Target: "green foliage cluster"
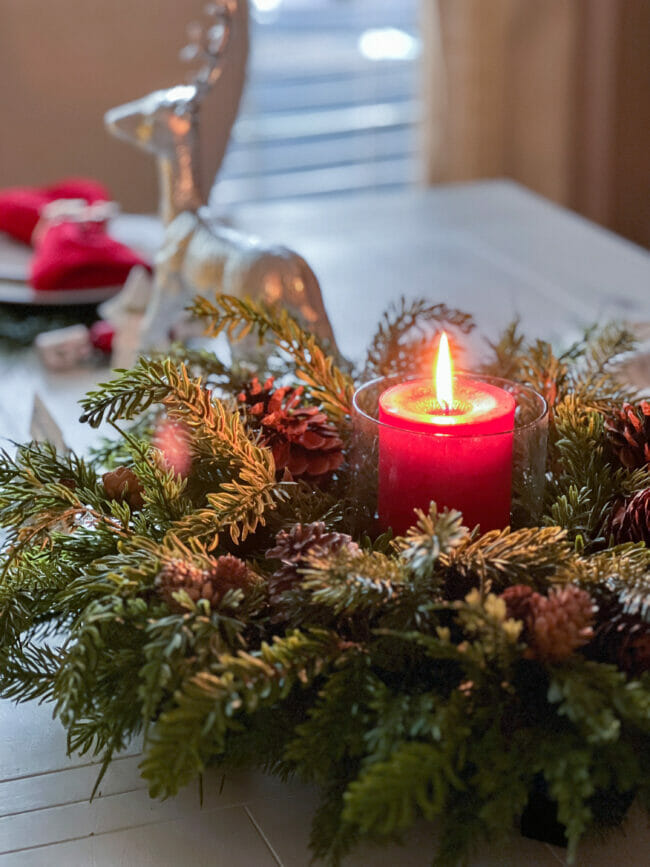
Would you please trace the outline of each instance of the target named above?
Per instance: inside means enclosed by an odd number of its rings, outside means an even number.
[[[456,864],[479,842],[512,833],[540,779],[556,805],[574,857],[579,838],[599,820],[598,804],[605,793],[638,798],[650,809],[650,674],[637,679],[582,652],[554,664],[529,658],[520,621],[509,618],[501,591],[522,583],[542,594],[562,583],[609,590],[629,614],[650,620],[650,556],[642,545],[609,547],[607,526],[615,501],[649,486],[647,472],[614,468],[603,437],[603,415],[626,395],[613,377],[612,360],[631,345],[628,336],[612,327],[595,331],[561,356],[541,341],[528,345],[513,326],[493,349],[489,372],[525,381],[552,397],[554,416],[548,463],[547,499],[542,524],[480,534],[463,526],[461,514],[431,507],[401,539],[379,534],[371,521],[361,529],[351,519],[351,500],[363,500],[366,492],[351,487],[346,464],[323,487],[278,476],[271,451],[261,445],[233,400],[246,375],[208,354],[176,349],[169,358],[143,360],[84,398],[82,422],[114,425],[116,440],[102,444],[91,463],[32,442],[0,457],[0,523],[6,532],[0,581],[0,695],[18,700],[47,699],[67,730],[69,750],[101,757],[104,766],[136,736],[143,736],[142,772],[153,796],[170,796],[215,764],[226,770],[246,766],[314,782],[323,793],[312,831],[313,854],[336,866],[359,839],[398,840],[421,817],[435,825],[436,865]],[[266,373],[281,366],[344,433],[351,417],[354,377],[288,314],[227,296],[194,304],[212,334],[226,332],[233,340],[254,332],[271,346]],[[412,329],[419,347],[426,329],[444,324],[467,332],[472,319],[441,305],[400,304],[382,320],[366,361],[367,376],[403,371]],[[205,571],[227,553],[236,553],[260,579],[249,590],[231,589],[216,602],[179,593],[173,611],[157,590],[156,576],[179,561]],[[279,531],[320,520],[332,531],[353,533],[357,546],[313,552],[278,603],[269,593],[267,581],[280,564],[265,557]],[[161,418],[184,428],[193,462],[185,477],[174,474],[152,433]],[[130,466],[143,487],[142,509],[108,498],[99,473],[117,464]]]

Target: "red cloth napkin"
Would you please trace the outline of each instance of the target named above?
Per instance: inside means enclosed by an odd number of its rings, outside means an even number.
[[[107,286],[120,286],[124,284],[132,268],[138,264],[151,270],[150,266],[132,250],[108,236],[102,224],[92,223],[62,223],[52,225],[45,233],[33,257],[30,272],[30,283],[35,289],[45,291],[61,289],[93,288]]]
[[[47,188],[12,188],[0,192],[0,231],[7,233],[12,237],[26,244],[30,244],[34,229],[39,220],[43,207],[53,201],[60,199],[83,199],[89,204],[99,201],[111,201],[110,192],[100,183],[90,179],[80,178],[69,178]]]

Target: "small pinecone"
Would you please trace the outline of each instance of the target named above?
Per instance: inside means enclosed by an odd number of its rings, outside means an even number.
[[[306,565],[307,557],[315,555],[335,554],[345,547],[352,552],[358,552],[358,545],[354,543],[349,535],[340,533],[327,531],[325,524],[321,522],[307,524],[296,524],[288,531],[281,531],[276,538],[276,546],[266,552],[267,559],[280,559],[283,565],[269,579],[269,596],[272,603],[277,603],[284,592],[292,588],[300,579],[299,569]]]
[[[614,664],[631,677],[637,678],[650,669],[650,624],[637,615],[625,611],[617,595],[612,592],[604,591],[599,596],[599,622],[595,630],[594,638],[588,649],[590,658]]]
[[[590,595],[583,590],[571,585],[551,590],[548,596],[544,596],[523,585],[516,585],[505,590],[502,595],[506,603],[508,616],[523,622],[524,626],[522,638],[528,645],[527,657],[542,661],[557,662],[567,658],[577,649],[590,641],[593,635],[592,625],[594,620],[595,607]]]
[[[140,481],[131,468],[121,467],[116,469],[103,474],[102,479],[104,489],[108,498],[114,500],[127,502],[131,509],[138,509],[142,508],[144,501],[142,497],[143,487]]]
[[[508,617],[521,621],[526,624],[531,613],[531,599],[535,593],[529,586],[523,585],[513,585],[502,592],[502,597],[506,603],[507,613]]]
[[[595,606],[589,594],[581,589],[570,585],[550,591],[548,598],[536,593],[531,598],[531,613],[528,628],[532,654],[535,658],[550,662],[557,662],[568,658],[577,649],[590,641],[593,636],[593,624],[595,613]]]
[[[230,590],[240,589],[245,591],[255,583],[255,578],[243,561],[231,555],[225,555],[218,558],[214,566],[207,570],[202,570],[192,564],[179,560],[172,560],[163,567],[156,577],[155,584],[160,594],[172,611],[183,612],[183,607],[174,598],[174,594],[183,589],[194,603],[204,598],[209,601],[211,608],[216,609],[225,595]]]
[[[250,418],[261,433],[260,442],[271,449],[278,471],[288,470],[294,478],[309,477],[321,477],[337,469],[343,461],[342,442],[335,427],[318,407],[300,407],[303,389],[286,387],[273,390],[273,379],[269,378],[263,386],[255,378],[238,397],[239,401],[246,405]]]
[[[605,422],[605,428],[610,445],[624,467],[629,469],[640,468],[650,463],[650,402],[644,401],[637,406],[627,403]]]
[[[637,493],[630,499],[621,503],[615,510],[612,518],[610,531],[616,545],[631,542],[644,542],[650,546],[650,487]]]

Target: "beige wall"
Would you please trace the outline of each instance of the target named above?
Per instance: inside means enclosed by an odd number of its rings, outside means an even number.
[[[424,126],[425,146],[425,174],[428,182],[453,181],[484,177],[511,176],[552,199],[567,203],[570,196],[572,155],[569,146],[572,122],[574,79],[574,39],[576,24],[576,4],[569,0],[422,0],[423,29],[425,41],[424,84],[426,113]]]
[[[153,90],[184,82],[188,73],[177,56],[185,41],[186,23],[199,17],[206,0],[0,0],[0,187],[21,184],[44,184],[72,174],[90,175],[107,183],[125,210],[156,210],[157,184],[153,159],[105,133],[102,117],[108,108],[141,96]],[[238,62],[232,65],[222,79],[232,96],[227,101],[215,95],[207,101],[203,115],[203,175],[209,181],[214,178],[237,107],[237,96],[243,82],[246,35],[246,26],[238,33]]]
[[[497,176],[511,177],[546,196],[570,207],[642,244],[650,246],[650,0],[421,0],[424,46],[423,81],[425,108],[423,162],[425,179],[431,183]]]

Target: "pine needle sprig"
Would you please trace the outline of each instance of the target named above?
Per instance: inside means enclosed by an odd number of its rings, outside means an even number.
[[[109,382],[100,384],[97,389],[90,391],[80,402],[84,411],[80,418],[80,423],[87,423],[96,428],[104,421],[112,421],[135,418],[154,404],[161,404],[166,396],[184,379],[189,380],[188,374],[179,373],[179,368],[169,359],[158,361],[141,358],[135,367],[127,370],[119,369],[114,372],[118,375]]]
[[[19,702],[23,702],[35,700],[48,701],[54,697],[54,680],[61,664],[62,652],[59,648],[24,641],[18,648],[12,649],[11,653],[0,649],[0,696]]]
[[[93,470],[75,455],[59,456],[50,444],[30,443],[19,448],[16,457],[12,458],[5,452],[0,455],[0,525],[7,529],[5,543],[7,550],[4,567],[5,572],[24,549],[51,544],[57,535],[73,533],[85,523],[101,525],[115,535],[123,536],[128,533],[112,503],[108,499]]]
[[[426,578],[431,576],[442,554],[448,554],[468,536],[469,530],[463,525],[461,512],[445,509],[439,513],[436,503],[431,503],[427,514],[419,509],[415,511],[417,519],[415,525],[408,530],[406,536],[395,539],[395,546],[400,553],[401,560],[416,577]]]
[[[598,598],[600,594],[616,597],[624,613],[635,616],[650,623],[650,551],[641,543],[636,545],[630,544],[618,546],[589,556],[577,558],[571,568],[569,579],[581,584],[587,591],[591,591]]]
[[[571,393],[555,406],[555,441],[553,446],[555,469],[547,485],[544,524],[565,527],[571,539],[581,538],[586,545],[602,545],[606,541],[608,520],[617,497],[629,495],[645,488],[650,480],[647,469],[631,471],[622,468],[612,469],[605,447],[603,416]]]
[[[227,410],[223,403],[212,399],[209,392],[188,389],[187,395],[177,394],[166,399],[165,403],[169,417],[181,420],[193,431],[195,447],[203,460],[213,457],[215,461],[226,461],[231,477],[222,483],[218,491],[207,495],[207,502],[214,514],[215,532],[227,527],[234,543],[242,541],[264,523],[265,511],[273,509],[277,500],[285,496],[283,489],[276,481],[276,471],[272,451],[256,444],[249,434],[239,413]],[[178,533],[185,536],[194,519],[192,514],[177,524]],[[203,509],[202,516],[207,517]]]
[[[161,715],[151,732],[144,758],[140,766],[143,777],[149,781],[151,795],[173,794],[203,771],[207,755],[216,756],[223,752],[227,731],[239,729],[238,716],[244,712],[251,715],[288,697],[295,687],[306,687],[335,661],[340,659],[344,649],[339,637],[325,630],[307,632],[296,631],[283,637],[276,637],[271,645],[264,643],[256,653],[239,652],[236,656],[223,654],[212,664],[212,671],[203,671],[192,676],[176,691],[175,706]]]
[[[365,363],[364,378],[392,375],[403,372],[406,367],[412,372],[414,368],[414,355],[420,357],[422,348],[431,346],[431,334],[425,335],[425,331],[433,326],[438,330],[445,327],[455,329],[467,335],[474,327],[473,318],[467,314],[443,304],[431,304],[421,299],[408,302],[403,295],[397,302],[393,303],[383,315],[370,344]]]
[[[494,357],[483,368],[484,373],[514,380],[529,386],[544,396],[551,408],[571,394],[585,409],[604,413],[624,399],[630,399],[630,389],[621,382],[616,366],[621,357],[635,348],[636,340],[629,330],[615,323],[587,329],[582,338],[563,352],[557,353],[549,342],[538,340],[528,343],[515,322],[508,327],[498,342],[490,344]]]
[[[326,606],[337,619],[341,614],[352,615],[362,612],[369,625],[379,615],[383,615],[395,604],[403,588],[406,576],[399,562],[378,552],[356,552],[343,549],[333,556],[309,558],[309,564],[303,571],[301,586],[311,604]]]
[[[637,396],[633,389],[623,382],[616,366],[623,356],[635,350],[638,342],[633,333],[624,326],[612,322],[601,327],[594,327],[586,332],[582,349],[570,370],[568,391],[586,407],[605,414],[623,401],[634,401]]]
[[[508,585],[521,583],[540,589],[546,587],[560,567],[569,563],[574,555],[565,530],[556,526],[554,527],[493,530],[478,536],[470,535],[466,537],[448,553],[441,555],[440,560],[444,568],[466,576],[476,575],[483,587],[490,586],[495,589],[502,589]]]
[[[138,366],[90,394],[83,404],[86,410],[83,419],[95,426],[105,419],[111,421],[124,417],[128,418],[155,402],[163,406],[169,418],[183,423],[192,434],[191,443],[194,454],[202,461],[219,463],[228,473],[219,490],[207,496],[210,508],[184,516],[174,523],[175,531],[185,537],[198,529],[201,536],[214,535],[224,528],[228,528],[234,542],[242,541],[263,522],[265,511],[274,506],[276,495],[275,465],[271,451],[257,445],[250,436],[239,413],[228,409],[222,401],[214,398],[210,389],[205,388],[201,378],[192,380],[184,366],[177,368],[169,361],[151,362],[141,359]]]
[[[241,340],[253,331],[257,333],[260,340],[268,339],[278,349],[288,354],[293,361],[297,378],[305,385],[308,394],[314,402],[319,403],[332,419],[343,421],[351,415],[354,386],[351,377],[335,364],[333,357],[327,355],[314,335],[307,333],[286,310],[273,310],[249,299],[241,299],[227,295],[218,295],[214,302],[202,297],[196,298],[191,313],[206,321],[207,333],[213,337],[225,332],[231,340]]]

